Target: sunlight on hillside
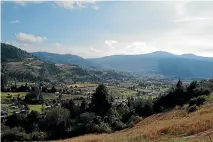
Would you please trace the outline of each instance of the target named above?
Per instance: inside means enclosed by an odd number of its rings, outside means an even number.
[[[129,142],[133,142],[160,141],[169,141],[167,142],[176,141],[181,141],[179,142],[186,141],[213,141],[213,105],[207,105],[202,107],[199,111],[189,114],[188,115],[184,108],[177,108],[171,112],[165,113],[155,114],[145,119],[138,123],[132,128],[117,132],[112,134],[88,135],[77,137],[72,139],[62,140],[62,142],[66,142],[70,141],[75,142]]]

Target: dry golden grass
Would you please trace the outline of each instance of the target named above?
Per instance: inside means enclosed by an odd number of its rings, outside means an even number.
[[[138,123],[132,128],[127,129],[110,134],[98,134],[100,135],[93,134],[77,137],[70,139],[65,140],[61,140],[61,142],[71,142],[69,141],[76,142],[138,142],[149,141],[155,141],[157,142],[162,141],[171,142],[171,140],[178,142],[186,141],[195,142],[208,142],[213,141],[213,104],[207,105],[201,107],[199,111],[188,114],[184,108],[177,108],[167,113],[155,114],[145,119]]]

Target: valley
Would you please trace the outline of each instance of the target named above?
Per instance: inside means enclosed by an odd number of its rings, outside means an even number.
[[[83,0],[48,1],[22,0],[15,0],[11,1],[1,0],[1,90],[0,94],[1,102],[1,129],[0,133],[2,142],[100,142],[213,142],[213,5],[213,1],[194,1],[190,0],[174,1],[111,1]]]
[[[190,76],[192,73],[185,70],[180,62],[181,67],[177,66],[179,74],[176,77],[171,74],[165,74],[161,72],[152,72],[153,62],[163,59],[168,60],[167,56],[176,60],[186,62],[190,61],[196,68],[200,61],[201,66],[206,64],[209,69],[204,69],[211,72],[211,62],[209,58],[195,59],[195,57],[186,60],[166,53],[154,53],[140,58],[136,57],[138,61],[131,60],[127,65],[133,69],[139,69],[138,72],[129,70],[124,68],[120,70],[118,65],[114,64],[116,68],[103,67],[111,60],[109,57],[103,58],[104,62],[99,62],[98,59],[93,59],[86,63],[91,63],[86,65],[85,64],[85,59],[74,56],[67,55],[59,61],[60,57],[65,55],[46,53],[42,53],[44,57],[40,57],[41,53],[29,53],[11,45],[1,43],[2,52],[1,93],[1,114],[3,130],[3,141],[20,140],[48,140],[67,139],[62,141],[80,141],[85,142],[98,141],[155,141],[180,140],[189,141],[200,138],[194,135],[207,131],[211,131],[211,126],[213,94],[213,85],[211,73],[203,72],[206,76],[202,76],[198,71],[194,76]],[[144,72],[138,68],[129,65],[134,63],[143,65],[148,69]],[[201,137],[203,139],[210,140],[213,134],[210,133]],[[143,64],[142,58],[150,63],[149,67]],[[90,66],[93,62],[103,66]],[[165,63],[170,69],[176,69],[168,65],[171,63]],[[122,58],[111,62],[124,61]],[[84,62],[77,64],[79,59]],[[197,118],[199,121],[190,122]],[[53,57],[47,59],[45,55]],[[156,56],[152,60],[150,56]],[[64,61],[70,58],[74,60]],[[125,63],[119,62],[120,66]],[[172,70],[168,73],[175,73]],[[17,131],[22,131],[18,135]],[[196,64],[192,63],[194,59]]]

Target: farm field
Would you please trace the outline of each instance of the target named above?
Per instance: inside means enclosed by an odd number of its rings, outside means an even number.
[[[90,87],[97,87],[98,85],[99,84],[87,83],[77,83],[73,84],[67,86],[70,87],[72,86],[73,87],[83,88]]]
[[[19,93],[21,99],[25,99],[24,98],[28,92],[1,92],[1,107],[3,110],[7,110],[9,116],[10,115],[14,113],[12,112],[16,112],[21,111],[21,108],[12,108],[10,107],[12,104],[10,100],[11,99],[17,99]],[[75,95],[67,94],[63,94],[61,99],[64,100],[70,99],[74,99],[74,102],[78,104],[82,102],[81,101],[77,99],[81,98],[85,98],[89,96],[81,95]],[[58,98],[58,95],[54,93],[42,93],[44,98],[44,100],[49,101],[53,100]],[[32,105],[28,105],[28,106],[31,112],[31,110],[34,110],[40,112],[41,112],[41,106],[43,105],[39,104],[34,104]]]
[[[1,99],[7,99],[10,94],[12,98],[13,97],[18,97],[18,93],[20,96],[21,97],[26,97],[24,96],[28,93],[26,92],[1,92]]]

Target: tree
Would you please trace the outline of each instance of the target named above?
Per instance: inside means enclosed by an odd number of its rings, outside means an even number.
[[[134,108],[136,113],[140,116],[146,117],[151,115],[151,113],[152,115],[154,111],[153,110],[153,104],[151,100],[147,100],[143,99],[139,98],[141,99],[137,99],[134,103]]]
[[[53,87],[52,85],[51,92],[55,93],[56,91],[57,93],[57,90],[54,85]]]
[[[62,107],[68,109],[70,111],[71,117],[75,117],[79,115],[79,106],[76,105],[73,101],[74,100],[68,100],[70,101],[65,101],[62,105]]]
[[[28,93],[25,97],[25,101],[28,103],[32,104],[39,103],[40,97],[40,92],[38,88],[39,87],[33,87],[31,91],[31,92]]]
[[[83,99],[80,107],[80,112],[83,113],[85,112],[88,104],[87,103],[85,99]]]
[[[8,76],[2,73],[1,74],[1,88],[4,89],[7,87],[8,83]]]
[[[92,99],[92,103],[91,101],[92,107],[93,112],[94,112],[99,115],[102,116],[104,116],[108,111],[112,105],[113,100],[114,100],[112,96],[108,93],[108,91],[107,87],[102,84],[100,85],[96,88],[96,92],[93,94]]]
[[[179,78],[179,80],[176,85],[177,90],[178,89],[180,89],[184,86],[182,86],[182,82]]]
[[[64,108],[56,107],[58,108],[53,108],[49,111],[46,114],[46,116],[42,122],[42,129],[49,132],[50,136],[50,138],[54,139],[61,138],[65,137],[65,133],[66,129],[70,126],[70,114],[69,110],[68,110]]]

